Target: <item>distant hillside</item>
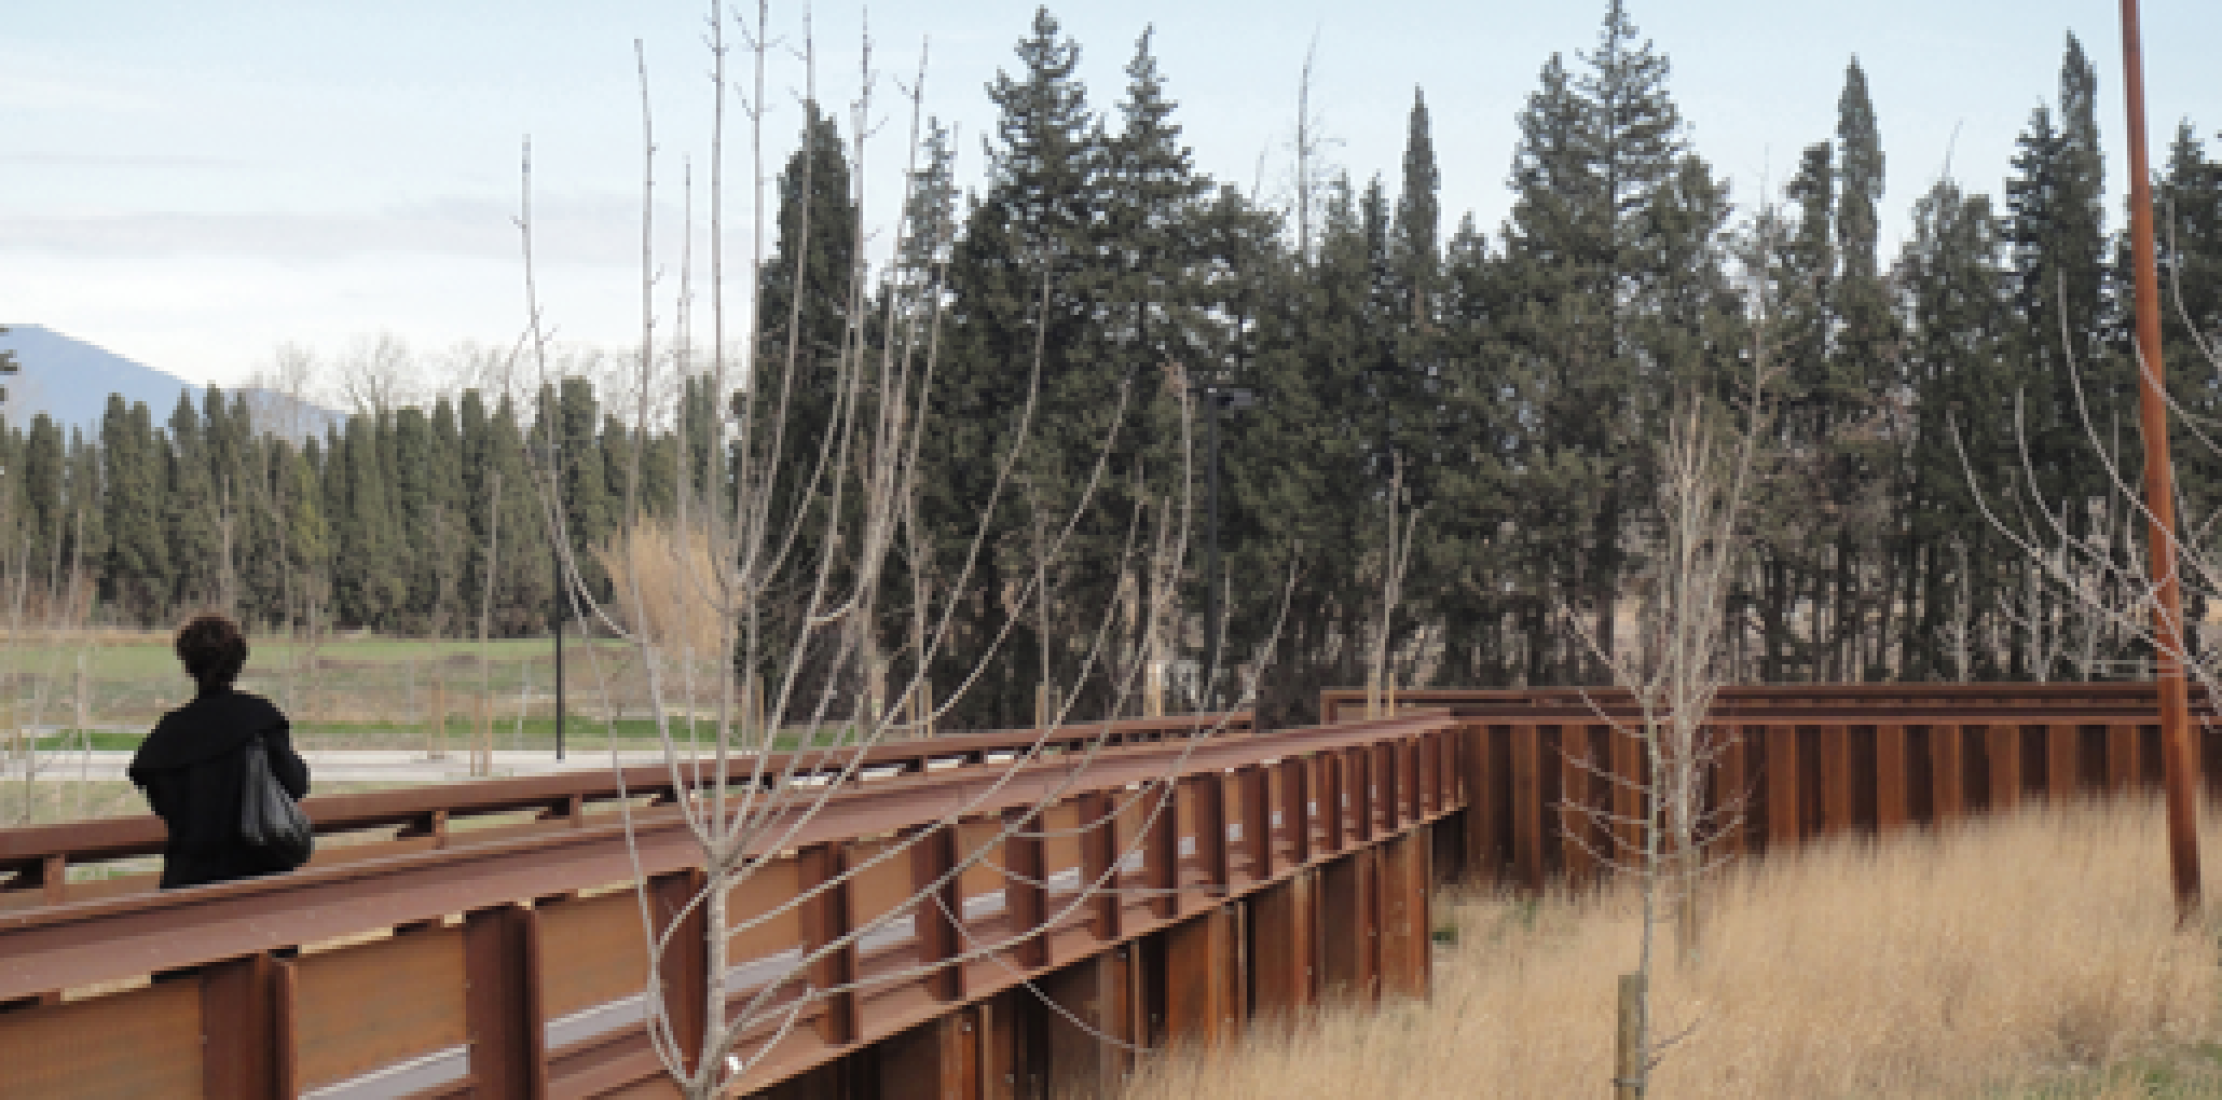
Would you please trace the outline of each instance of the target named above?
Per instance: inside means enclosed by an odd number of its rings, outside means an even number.
[[[197,405],[202,387],[95,345],[34,324],[8,324],[0,337],[0,349],[13,351],[21,372],[7,380],[8,399],[5,411],[8,422],[19,427],[43,410],[66,428],[76,426],[96,433],[110,393],[120,393],[127,403],[146,402],[158,425],[169,418],[181,392],[192,391]],[[268,391],[247,389],[249,404],[263,420],[268,412],[291,403],[290,399]],[[312,431],[343,418],[338,413],[303,403],[297,420]]]

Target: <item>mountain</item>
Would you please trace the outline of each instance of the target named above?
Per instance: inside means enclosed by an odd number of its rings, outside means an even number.
[[[110,393],[121,394],[126,403],[145,402],[158,425],[168,419],[181,392],[190,391],[197,406],[203,387],[92,344],[34,324],[9,324],[0,335],[0,349],[13,352],[21,372],[5,381],[8,396],[3,412],[8,423],[22,427],[38,412],[46,412],[65,428],[82,426],[89,436],[97,433]],[[343,415],[274,392],[250,387],[243,390],[256,415],[258,429],[282,419],[296,420],[306,430],[321,431],[325,425],[344,421]],[[291,408],[298,417],[281,414]]]

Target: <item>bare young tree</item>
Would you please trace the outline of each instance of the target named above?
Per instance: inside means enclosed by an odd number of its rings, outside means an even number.
[[[1711,854],[1726,833],[1741,823],[1743,791],[1716,791],[1715,772],[1732,733],[1709,721],[1714,698],[1729,676],[1730,599],[1742,560],[1749,510],[1769,433],[1772,361],[1766,300],[1761,299],[1752,342],[1751,369],[1741,404],[1732,408],[1691,384],[1676,395],[1654,452],[1656,499],[1646,564],[1635,586],[1635,635],[1608,649],[1602,626],[1569,610],[1565,619],[1632,698],[1633,715],[1622,720],[1592,701],[1596,712],[1641,749],[1641,771],[1628,776],[1574,754],[1565,765],[1583,778],[1600,777],[1614,792],[1602,805],[1572,798],[1564,808],[1601,828],[1584,828],[1567,837],[1568,843],[1589,847],[1592,835],[1605,838],[1589,855],[1618,874],[1632,875],[1639,891],[1641,939],[1636,969],[1622,978],[1616,1094],[1642,1096],[1659,1059],[1688,1032],[1662,1040],[1655,1036],[1650,1004],[1659,930],[1671,913],[1678,956],[1686,964],[1697,959],[1701,943],[1703,879],[1721,862]],[[1635,815],[1619,810],[1634,794]]]
[[[938,821],[889,840],[761,912],[735,913],[734,893],[778,862],[877,744],[929,731],[979,680],[984,663],[954,682],[928,681],[964,598],[1003,599],[1011,623],[1038,611],[1080,519],[1109,475],[1110,439],[1079,480],[1074,513],[1035,512],[1028,550],[1039,566],[985,597],[971,592],[975,564],[997,551],[998,511],[1023,511],[1019,455],[1034,427],[1046,336],[1036,335],[1032,383],[1016,400],[1016,429],[957,560],[936,560],[931,548],[949,533],[921,531],[916,499],[930,394],[939,362],[937,295],[901,284],[876,297],[887,313],[869,316],[871,274],[862,258],[838,279],[845,333],[831,361],[804,356],[790,315],[785,348],[762,346],[762,290],[751,292],[749,356],[738,364],[727,354],[722,186],[729,50],[725,17],[713,3],[706,30],[717,107],[709,142],[709,362],[695,363],[689,335],[659,336],[653,221],[657,155],[644,49],[640,51],[644,140],[642,331],[629,417],[636,430],[658,417],[651,398],[672,385],[657,372],[685,365],[719,405],[705,440],[685,438],[701,425],[679,415],[678,496],[670,517],[648,517],[641,496],[644,431],[633,430],[620,535],[603,557],[616,590],[613,606],[591,598],[572,553],[553,470],[543,454],[528,454],[567,580],[562,594],[578,616],[623,642],[642,671],[663,760],[681,794],[674,809],[693,840],[701,881],[677,914],[660,909],[643,875],[637,890],[649,943],[650,1036],[665,1069],[687,1097],[725,1095],[818,1003],[1005,951],[1040,930],[966,942],[956,956],[887,975],[830,977],[825,962],[940,905],[958,877],[1013,837],[1047,837],[1041,813],[1081,780],[1092,751],[1030,809],[1006,813],[993,837],[967,841],[948,872],[883,913],[778,963],[779,974],[744,989],[728,986],[736,940],[941,837],[1011,779],[1005,772]],[[767,88],[777,47],[763,0],[737,24],[751,79],[741,95],[753,152],[755,242],[749,283],[764,269]],[[1164,532],[1186,529],[1186,499],[1130,521],[1125,571],[1144,559],[1178,573],[1179,551]],[[664,959],[695,950],[706,963],[709,989],[690,1032],[668,1007]],[[875,81],[867,40],[849,127],[856,237],[863,240],[862,189]],[[548,380],[552,367],[533,283],[530,152],[521,217],[529,316],[526,363]],[[1109,675],[1120,699],[1133,693],[1140,662],[1107,674],[1117,625],[1108,615],[1092,639],[1080,639],[1081,677]],[[1045,670],[1043,730],[1009,767],[1031,764],[1052,737],[1070,742],[1074,691],[1060,691]],[[1152,819],[1171,810],[1171,774],[1121,796],[1117,808]],[[1177,585],[1155,584],[1140,610],[1143,638],[1163,635]],[[805,386],[830,397],[830,413],[806,433],[794,415]],[[806,102],[817,103],[815,51],[806,24],[796,49]],[[892,623],[882,596],[905,566],[916,603]],[[1052,911],[1044,929],[1116,885],[1115,869]],[[924,102],[924,62],[905,91],[915,152]],[[797,248],[791,285],[804,288],[811,249]],[[681,275],[680,314],[691,317],[692,271]],[[938,279],[940,274],[888,266],[889,279]],[[801,204],[796,231],[807,241],[811,204]],[[697,916],[703,942],[676,942]],[[778,599],[800,593],[794,614],[775,613]],[[588,648],[590,675],[600,675],[601,649]],[[1039,273],[1043,309],[1055,276]],[[701,688],[715,698],[698,724]],[[1116,813],[1081,830],[1109,830]],[[928,306],[899,316],[901,302]]]

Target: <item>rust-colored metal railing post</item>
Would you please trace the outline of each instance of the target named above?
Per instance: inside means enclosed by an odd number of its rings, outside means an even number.
[[[2189,920],[2199,908],[2201,892],[2197,832],[2197,755],[2191,737],[2183,662],[2185,651],[2166,411],[2150,171],[2147,148],[2140,22],[2137,0],[2121,0],[2128,126],[2131,224],[2138,348],[2143,367],[2140,391],[2140,424],[2144,442],[2144,483],[2150,528],[2149,539],[2152,579],[2158,590],[2155,611],[2156,669],[2163,724],[2163,756],[2171,864],[2179,919]]]

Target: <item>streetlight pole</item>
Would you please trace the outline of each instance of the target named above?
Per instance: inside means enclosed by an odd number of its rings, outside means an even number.
[[[568,594],[563,559],[562,533],[569,526],[559,522],[551,542],[555,606],[552,618],[554,644],[555,742],[555,759],[560,762],[565,759],[565,687],[564,630],[568,612]],[[549,465],[556,513],[561,516],[563,505],[563,475],[560,446],[551,431],[549,439],[540,444]]]
[[[2198,756],[2191,737],[2183,662],[2185,653],[2172,477],[2168,444],[2160,318],[2142,68],[2140,19],[2137,0],[2121,0],[2128,126],[2131,224],[2138,351],[2141,359],[2140,422],[2144,448],[2144,485],[2148,518],[2151,579],[2157,590],[2154,611],[2156,675],[2162,721],[2164,786],[2174,890],[2180,923],[2196,917],[2201,901],[2198,837]]]
[[[1207,435],[1207,478],[1205,656],[1201,702],[1206,713],[1217,708],[1217,686],[1223,637],[1220,588],[1222,583],[1219,538],[1220,457],[1219,448],[1221,412],[1247,409],[1256,403],[1256,394],[1250,389],[1206,381],[1197,386],[1208,404]]]
[[[1206,384],[1204,391],[1209,407],[1207,426],[1207,496],[1206,635],[1203,702],[1206,714],[1216,710],[1221,634],[1220,594],[1221,571],[1219,549],[1219,485],[1220,465],[1219,452],[1220,388],[1215,384]]]

